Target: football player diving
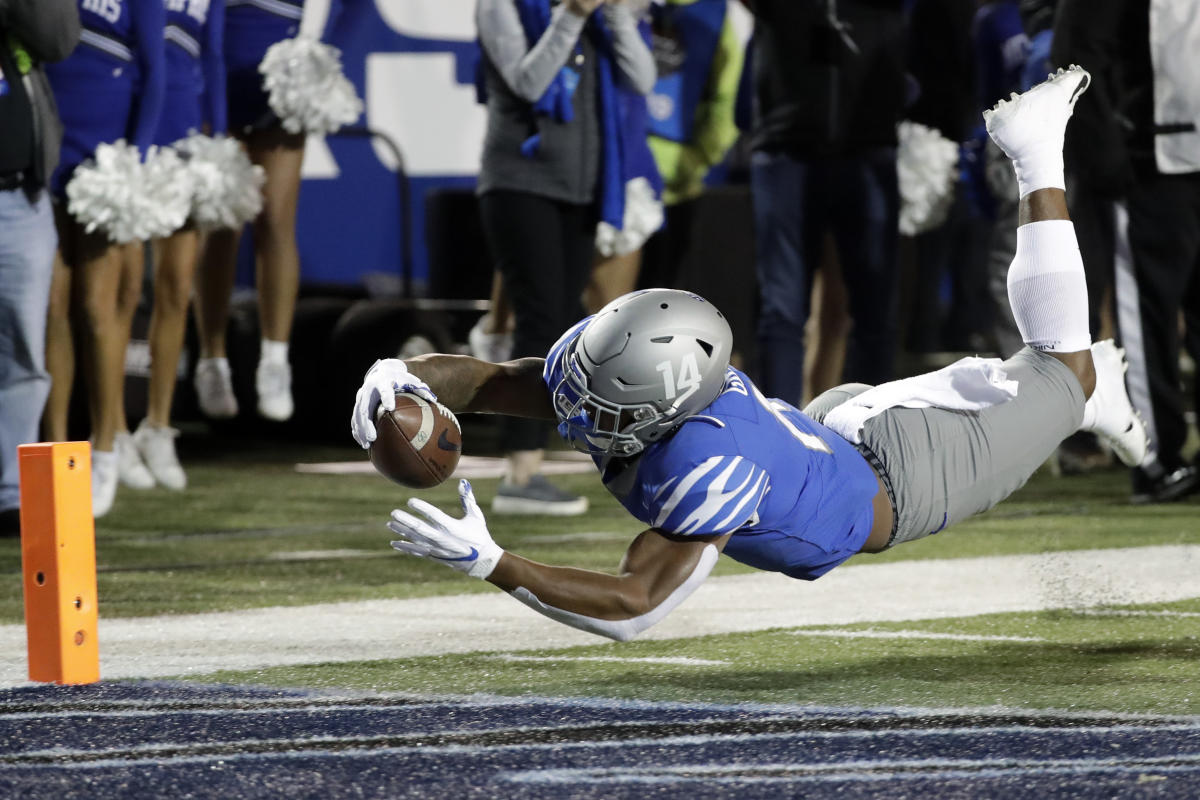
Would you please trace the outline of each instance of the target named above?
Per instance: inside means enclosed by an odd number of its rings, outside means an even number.
[[[1065,201],[1062,151],[1063,135],[1076,100],[1091,80],[1085,69],[1073,67],[984,113],[989,134],[1013,161],[1021,191],[1018,245],[1007,279],[1010,302],[1026,346],[1007,360],[970,358],[933,373],[873,387],[844,384],[817,397],[803,412],[761,394],[748,377],[730,365],[731,330],[723,315],[708,301],[680,290],[654,289],[623,296],[565,332],[545,359],[527,358],[496,365],[465,356],[433,354],[407,360],[381,359],[368,371],[353,411],[352,434],[364,449],[373,440],[376,409],[393,407],[395,391],[416,392],[461,412],[498,413],[558,421],[558,431],[572,446],[591,454],[605,487],[646,527],[631,543],[616,575],[533,562],[496,545],[466,480],[459,487],[464,516],[456,518],[417,498],[392,513],[388,528],[400,537],[392,547],[487,580],[537,611],[569,626],[625,641],[662,619],[704,582],[721,552],[746,565],[811,581],[860,552],[874,553],[934,533],[998,503],[1022,485],[1063,439],[1079,429],[1095,431],[1127,465],[1141,462],[1148,447],[1146,432],[1125,391],[1123,353],[1109,341],[1091,344],[1084,269]]]

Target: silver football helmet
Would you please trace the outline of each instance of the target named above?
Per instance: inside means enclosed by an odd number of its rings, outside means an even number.
[[[686,418],[708,406],[722,390],[730,357],[733,334],[726,319],[712,304],[695,294],[672,289],[650,289],[621,296],[601,309],[561,354],[561,380],[554,390],[553,401],[561,433],[573,447],[586,453],[631,456],[666,435]]]

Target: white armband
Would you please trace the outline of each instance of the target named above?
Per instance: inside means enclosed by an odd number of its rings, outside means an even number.
[[[550,618],[575,628],[607,637],[619,641],[627,641],[658,622],[679,605],[706,579],[715,565],[719,555],[716,547],[710,543],[704,548],[694,569],[687,579],[656,607],[644,614],[629,619],[607,620],[590,617],[547,605],[525,587],[518,587],[509,594],[536,611]]]

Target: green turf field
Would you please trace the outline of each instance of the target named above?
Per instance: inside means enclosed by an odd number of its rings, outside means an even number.
[[[1058,611],[723,635],[671,641],[645,641],[511,655],[475,654],[279,668],[204,676],[221,681],[435,693],[494,693],[893,706],[990,706],[1199,714],[1200,704],[1200,598],[1134,610],[1172,613],[1104,614]],[[115,510],[97,525],[100,610],[104,619],[341,601],[494,592],[499,603],[512,603],[490,586],[443,567],[396,554],[388,547],[387,514],[411,494],[377,476],[298,475],[295,462],[358,459],[354,449],[303,447],[272,442],[226,442],[236,453],[210,446],[195,449],[187,463],[191,485],[186,492],[121,490]],[[1125,471],[1115,470],[1082,477],[1056,478],[1043,470],[1027,487],[992,512],[925,540],[849,563],[876,563],[1166,544],[1200,544],[1200,501],[1149,507],[1130,507]],[[491,518],[496,541],[538,560],[612,570],[639,526],[588,475],[562,478],[566,486],[589,495],[593,511],[575,519]],[[22,622],[19,546],[0,540],[0,624]],[[448,508],[457,501],[449,484],[422,495]],[[485,512],[497,481],[479,479],[476,490]],[[714,575],[746,574],[750,570],[722,558]]]

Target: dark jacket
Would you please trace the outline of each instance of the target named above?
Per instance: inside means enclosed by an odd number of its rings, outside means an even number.
[[[7,50],[10,35],[18,40],[34,61],[33,69],[21,80],[33,110],[34,137],[37,150],[34,157],[32,183],[39,188],[44,186],[58,162],[62,136],[62,129],[51,88],[41,67],[42,63],[62,60],[71,53],[79,41],[80,27],[78,8],[75,0],[0,0],[0,46]]]
[[[1092,84],[1075,106],[1072,125],[1068,126],[1065,152],[1068,168],[1084,177],[1100,190],[1120,195],[1133,179],[1136,170],[1153,170],[1153,104],[1154,82],[1150,56],[1148,0],[1061,0],[1058,5],[1051,54],[1054,65],[1080,64],[1092,75]]]
[[[752,143],[755,150],[782,151],[801,157],[852,154],[877,146],[895,146],[895,127],[901,116],[905,97],[905,33],[901,0],[841,0],[836,3],[838,25],[829,17],[830,0],[755,0],[754,117]]]

